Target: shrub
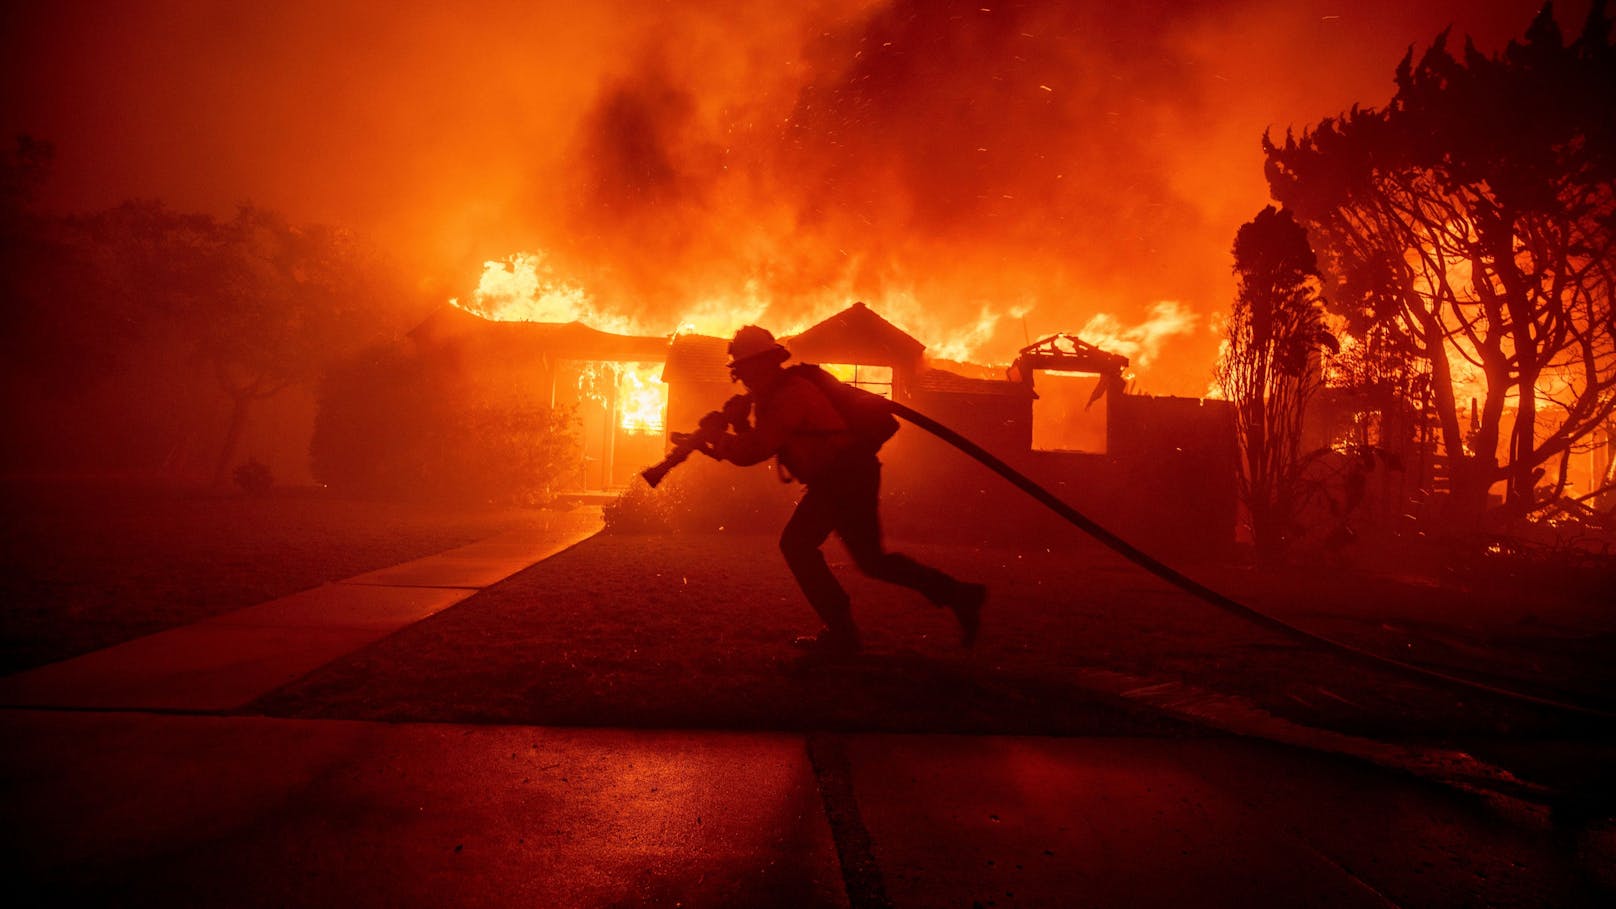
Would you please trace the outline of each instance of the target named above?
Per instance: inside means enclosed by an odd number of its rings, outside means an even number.
[[[470,393],[448,368],[427,363],[398,346],[373,348],[328,373],[320,389],[320,405],[309,453],[315,478],[331,486],[366,494],[419,498],[470,500],[505,504],[542,505],[553,499],[555,483],[576,463],[576,415],[573,408],[548,408],[517,401],[496,401]]]
[[[250,457],[247,461],[236,467],[233,473],[233,478],[236,485],[243,490],[251,494],[262,494],[268,491],[274,484],[273,474],[268,466]]]
[[[667,533],[674,528],[674,515],[678,508],[680,495],[669,486],[653,489],[643,482],[636,481],[602,509],[606,531],[612,533],[641,534]]]

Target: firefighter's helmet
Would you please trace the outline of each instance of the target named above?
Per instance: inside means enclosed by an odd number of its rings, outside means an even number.
[[[733,368],[743,362],[762,357],[772,358],[776,362],[783,362],[791,356],[786,349],[776,341],[772,333],[765,329],[754,325],[748,325],[738,329],[728,347],[730,359],[729,367]]]

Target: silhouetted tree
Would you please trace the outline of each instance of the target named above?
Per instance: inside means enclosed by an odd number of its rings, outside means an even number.
[[[219,223],[195,248],[186,303],[192,308],[187,322],[217,382],[231,402],[231,418],[215,465],[214,484],[224,485],[253,405],[296,383],[314,383],[329,364],[385,334],[392,328],[378,317],[377,295],[388,293],[373,253],[350,232],[319,225],[294,226],[276,213],[244,205],[230,222]]]
[[[22,133],[16,139],[15,146],[0,157],[0,215],[7,230],[6,237],[11,237],[10,229],[13,222],[23,217],[41,187],[47,182],[54,160],[54,145]]]
[[[293,225],[277,213],[246,205],[226,222],[207,215],[172,212],[158,203],[128,203],[83,220],[87,255],[137,297],[136,316],[186,351],[185,357],[227,396],[230,419],[214,463],[213,484],[225,486],[253,406],[297,383],[313,384],[329,364],[394,330],[384,313],[396,293],[377,256],[350,232],[321,225]]]
[[[1447,51],[1444,33],[1415,64],[1412,49],[1396,70],[1397,95],[1384,110],[1355,109],[1277,145],[1264,138],[1271,192],[1309,228],[1326,269],[1337,284],[1331,299],[1355,305],[1403,350],[1429,364],[1431,393],[1450,465],[1456,516],[1479,515],[1491,484],[1506,480],[1510,504],[1528,510],[1546,461],[1565,457],[1574,444],[1604,422],[1616,404],[1616,326],[1612,314],[1616,214],[1616,121],[1609,104],[1616,91],[1616,62],[1603,0],[1598,0],[1578,40],[1566,45],[1547,5],[1524,37],[1493,57],[1481,55],[1469,41],[1458,58]],[[1467,426],[1472,386],[1481,400]]]
[[[296,383],[314,384],[328,364],[398,330],[411,315],[410,297],[382,257],[350,232],[324,226],[294,225],[275,213],[245,205],[230,220],[170,210],[159,202],[135,201],[81,216],[35,214],[26,204],[49,169],[49,146],[25,138],[5,160],[0,180],[1,292],[10,321],[0,346],[6,408],[26,437],[41,444],[36,460],[66,453],[79,460],[59,466],[107,468],[154,466],[161,453],[178,451],[220,407],[212,385],[224,392],[230,420],[213,465],[214,483],[227,484],[252,406]],[[7,452],[24,465],[30,454]]]
[[[1233,309],[1226,323],[1226,339],[1217,365],[1216,382],[1223,395],[1235,405],[1240,494],[1250,513],[1254,540],[1260,558],[1267,563],[1281,556],[1293,531],[1299,489],[1301,428],[1306,405],[1322,382],[1316,354],[1320,346],[1335,343],[1325,328],[1315,256],[1305,234],[1288,213],[1269,206],[1238,230],[1233,249],[1238,285]]]

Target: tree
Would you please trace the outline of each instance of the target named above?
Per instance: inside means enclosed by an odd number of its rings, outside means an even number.
[[[40,189],[48,180],[54,159],[54,148],[51,143],[23,134],[17,136],[15,146],[0,158],[0,229],[4,230],[4,237],[11,240],[16,230],[15,224],[27,217],[28,209]]]
[[[1567,457],[1575,444],[1605,422],[1616,405],[1616,323],[1612,314],[1616,207],[1616,119],[1610,116],[1609,100],[1616,92],[1616,62],[1603,0],[1598,0],[1578,40],[1566,45],[1547,5],[1533,22],[1523,40],[1488,58],[1467,42],[1461,57],[1448,52],[1445,32],[1414,64],[1412,48],[1396,70],[1397,93],[1385,110],[1354,109],[1276,145],[1265,135],[1266,171],[1272,194],[1308,228],[1334,285],[1331,298],[1381,326],[1399,348],[1429,365],[1433,402],[1451,472],[1453,514],[1464,519],[1481,515],[1491,485],[1505,480],[1509,505],[1519,513],[1533,508],[1536,484],[1551,459]]]
[[[253,406],[295,384],[314,384],[328,365],[394,330],[390,309],[402,296],[380,258],[351,232],[321,225],[293,225],[277,213],[242,205],[231,220],[171,212],[157,203],[129,203],[87,219],[89,253],[109,260],[104,269],[121,277],[138,299],[139,316],[189,349],[189,357],[229,399],[229,421],[214,464],[213,484],[225,486]]]
[[[294,384],[312,384],[329,364],[397,331],[422,311],[388,262],[351,232],[321,225],[297,225],[268,210],[244,205],[229,219],[171,210],[158,201],[131,201],[97,212],[65,216],[37,213],[29,205],[49,176],[52,146],[23,136],[0,160],[0,301],[6,305],[10,329],[0,336],[0,401],[17,438],[1,455],[9,467],[24,469],[149,469],[169,463],[195,439],[208,440],[223,404],[230,417],[211,470],[216,485],[227,482],[254,406]]]
[[[231,403],[231,417],[216,463],[214,485],[225,483],[252,406],[293,384],[315,382],[329,363],[388,332],[373,306],[377,284],[374,258],[352,233],[320,225],[294,226],[277,214],[245,205],[230,222],[220,224],[198,264],[205,283],[193,300],[205,308],[192,323],[199,331],[199,345],[210,364],[215,378]]]
[[[1301,466],[1301,428],[1306,405],[1322,383],[1316,353],[1321,345],[1335,345],[1325,326],[1316,259],[1305,232],[1288,213],[1269,206],[1238,230],[1233,249],[1238,284],[1235,303],[1226,324],[1226,339],[1218,361],[1216,382],[1223,395],[1235,405],[1236,432],[1239,449],[1239,492],[1251,516],[1253,536],[1261,560],[1268,563],[1283,554],[1295,523]]]

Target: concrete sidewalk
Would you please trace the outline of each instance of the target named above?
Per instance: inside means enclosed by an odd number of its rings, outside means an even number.
[[[483,541],[330,584],[0,679],[0,706],[219,712],[238,708],[320,666],[458,602],[597,533],[603,527],[599,508],[547,514],[539,527],[509,532]]]
[[[9,892],[15,905],[287,906],[1257,906],[1594,906],[1601,900],[1562,844],[1511,827],[1444,790],[1336,758],[1240,739],[1076,739],[872,735],[838,736],[561,729],[44,711],[0,711]]]

